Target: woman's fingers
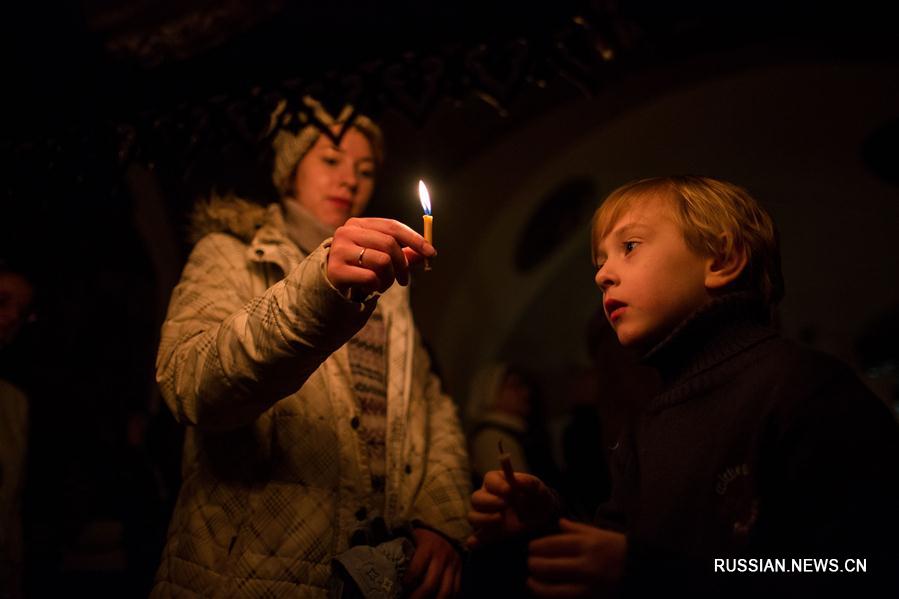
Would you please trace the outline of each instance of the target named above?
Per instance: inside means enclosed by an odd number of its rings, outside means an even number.
[[[364,248],[364,253],[360,247],[360,252],[356,256],[354,264],[350,264],[351,267],[369,270],[377,276],[379,283],[376,290],[382,292],[391,286],[395,280],[403,284],[408,283],[408,266],[403,274],[399,273],[395,270],[394,263],[389,255],[376,249]]]
[[[350,249],[350,254],[346,259],[356,261],[358,267],[369,268],[379,273],[379,277],[384,278],[388,275],[391,281],[395,278],[400,284],[404,285],[408,283],[408,272],[409,266],[406,256],[398,242],[394,237],[379,231],[358,227],[353,228],[346,226],[340,233],[344,234],[359,248],[359,252],[354,252],[354,248]],[[361,264],[358,258],[359,254],[364,247],[366,251],[362,256]]]
[[[437,251],[419,234],[405,225],[394,220],[369,218],[352,218],[336,230],[328,260],[327,275],[332,284],[345,294],[351,288],[359,288],[367,292],[386,291],[395,281],[403,285],[409,284],[409,266],[425,257],[434,257]],[[374,283],[358,269],[369,270],[376,274],[378,281]]]
[[[424,578],[430,556],[424,551],[416,550],[405,574],[404,584],[411,588],[416,588]]]
[[[438,588],[438,584],[441,582],[442,569],[432,562],[426,565],[426,571],[423,579],[412,594],[410,599],[417,599],[429,597],[433,597]]]
[[[409,247],[426,257],[435,257],[437,253],[433,246],[429,243],[418,233],[406,225],[395,220],[378,218],[350,218],[344,226],[351,227],[358,227],[375,231],[391,236],[403,247]]]
[[[424,256],[413,249],[405,246],[402,250],[408,264],[411,266],[420,262],[424,260]]]
[[[437,594],[437,599],[448,599],[454,595],[455,569],[451,563],[444,566],[439,590]]]
[[[361,291],[363,297],[382,290],[383,284],[377,273],[368,269],[346,265],[345,264],[333,268],[329,267],[328,272],[328,278],[342,293],[346,294],[347,289],[351,287],[358,291]]]

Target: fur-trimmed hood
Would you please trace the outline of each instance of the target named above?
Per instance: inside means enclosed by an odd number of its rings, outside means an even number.
[[[321,223],[307,210],[297,202],[286,201],[265,206],[233,195],[223,196],[214,195],[198,203],[191,214],[190,239],[194,243],[209,233],[227,233],[250,245],[255,244],[254,240],[267,243],[288,239],[305,254],[309,254],[325,240],[334,234],[334,229]]]
[[[191,243],[195,243],[208,234],[217,232],[232,234],[246,243],[251,241],[258,230],[266,220],[267,208],[261,204],[232,195],[221,196],[214,193],[211,197],[197,202],[190,216],[189,229],[189,238]]]

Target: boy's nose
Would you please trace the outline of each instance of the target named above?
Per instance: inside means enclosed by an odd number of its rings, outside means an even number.
[[[612,274],[606,264],[601,269],[596,272],[595,281],[600,290],[604,292],[610,287],[614,285],[617,279]]]

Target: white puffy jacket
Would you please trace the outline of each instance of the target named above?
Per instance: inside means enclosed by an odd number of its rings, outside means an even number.
[[[171,299],[157,358],[157,378],[165,400],[178,421],[187,426],[183,463],[183,481],[152,596],[253,597],[326,597],[331,557],[348,548],[349,536],[367,516],[382,507],[373,504],[366,452],[360,441],[346,343],[364,324],[378,303],[384,317],[387,330],[388,393],[385,520],[390,527],[416,520],[460,542],[470,532],[465,517],[471,481],[464,442],[453,401],[442,392],[413,323],[406,288],[395,285],[379,298],[363,304],[347,301],[329,283],[324,275],[329,239],[306,257],[286,235],[281,206],[273,205],[266,210],[241,201],[214,205],[228,231],[205,235],[195,246]]]

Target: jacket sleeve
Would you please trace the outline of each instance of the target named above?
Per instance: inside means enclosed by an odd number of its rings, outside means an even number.
[[[471,491],[471,477],[465,439],[461,429],[457,408],[452,399],[442,391],[439,379],[430,370],[430,361],[416,334],[416,363],[428,372],[424,391],[428,409],[425,469],[424,479],[411,507],[411,521],[417,525],[432,529],[450,539],[462,543],[469,535],[471,530],[467,520]]]
[[[163,327],[157,362],[157,379],[166,402],[179,422],[208,429],[226,430],[250,423],[278,400],[298,390],[323,361],[358,331],[374,309],[374,300],[364,304],[349,301],[333,288],[324,276],[329,241],[324,243],[277,283],[258,296],[253,295],[252,276],[248,269],[245,244],[228,234],[211,234],[200,240],[190,256],[179,283],[174,290]]]

